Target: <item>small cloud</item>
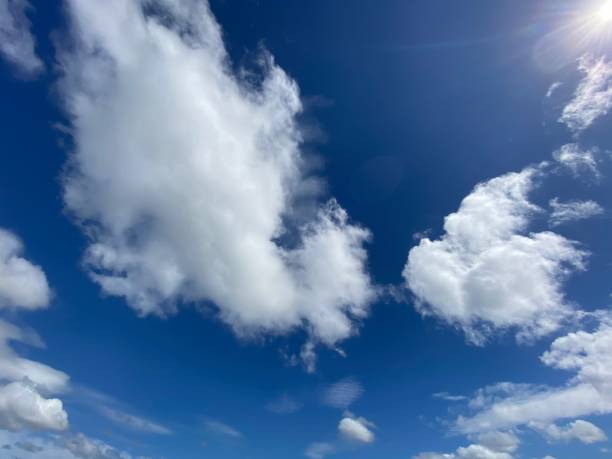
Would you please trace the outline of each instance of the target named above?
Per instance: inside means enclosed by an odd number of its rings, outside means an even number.
[[[294,413],[298,411],[302,408],[302,404],[298,402],[286,394],[284,394],[279,397],[266,405],[266,409],[271,412],[276,414],[283,415],[290,414]]]
[[[554,227],[566,223],[590,218],[604,213],[604,209],[596,202],[591,200],[583,201],[571,201],[564,203],[560,202],[556,197],[550,201],[549,205],[553,209],[549,219],[549,224]]]
[[[322,459],[327,456],[335,452],[335,448],[332,444],[323,442],[312,443],[305,451],[305,456],[311,459]]]
[[[100,410],[105,417],[130,429],[146,433],[151,433],[155,434],[168,435],[172,433],[171,430],[161,425],[147,419],[124,412],[119,410],[106,407],[102,407]]]
[[[453,395],[447,392],[438,392],[433,394],[432,393],[432,397],[436,399],[439,399],[447,401],[456,402],[466,400],[467,398],[466,396],[458,395]]]
[[[222,422],[215,420],[210,420],[206,422],[206,428],[211,432],[217,435],[238,439],[243,437],[242,433],[236,429]]]
[[[324,395],[323,403],[334,408],[345,409],[349,407],[353,403],[363,395],[364,390],[360,382],[352,378],[346,378],[328,387]]]
[[[371,429],[376,427],[373,423],[362,417],[356,417],[350,413],[346,413],[344,418],[339,422],[338,429],[341,435],[346,439],[361,443],[371,443],[375,441],[375,436]]]

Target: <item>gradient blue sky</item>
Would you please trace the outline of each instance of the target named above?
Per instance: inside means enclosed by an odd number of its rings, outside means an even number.
[[[604,458],[610,455],[612,323],[610,307],[612,260],[610,229],[612,66],[608,61],[608,16],[598,1],[509,0],[337,1],[210,0],[210,12],[203,0],[68,0],[60,2],[0,0],[0,48],[4,58],[0,68],[0,227],[21,240],[24,250],[6,251],[0,238],[0,322],[39,335],[44,344],[0,334],[0,458],[286,459],[290,458],[481,459]],[[245,256],[232,265],[233,244],[250,238],[286,251],[294,262],[280,268],[299,286],[283,297],[285,286],[273,279],[260,300],[257,283],[268,282],[267,260]],[[284,209],[268,211],[279,227],[267,239],[249,231],[261,222],[249,211],[274,199],[265,185],[282,173],[279,158],[289,150],[304,160],[293,163],[309,181],[289,173],[281,181]],[[44,271],[51,294],[31,308],[11,295],[11,257],[21,257]],[[60,398],[68,423],[38,423],[40,406],[25,417],[27,398],[12,400],[9,385],[47,400]],[[70,378],[59,391],[46,388],[27,372],[3,370],[24,357],[65,373]],[[372,238],[355,237],[351,248],[329,245],[302,260],[294,252],[327,228],[340,237],[367,227]],[[149,253],[157,247],[183,271],[186,281],[169,295],[154,274],[166,273]],[[86,257],[88,246],[95,242],[111,245],[114,256],[135,257],[124,266]],[[191,95],[187,73],[219,66],[213,53],[227,50],[223,78],[204,75]],[[326,259],[339,253],[358,264],[353,293],[342,291],[343,265]],[[596,393],[576,410],[559,406],[571,390],[588,386]],[[197,175],[183,150],[188,146],[221,168]],[[91,273],[128,277],[128,294],[96,282]],[[332,196],[347,213],[347,223],[320,215]],[[449,237],[444,218],[460,209],[461,235]],[[254,150],[273,178],[263,180],[243,149]],[[239,280],[220,294],[206,280],[219,275]],[[448,273],[431,247],[437,247],[463,268]],[[349,333],[326,322],[333,307],[349,322]],[[107,228],[127,215],[135,221],[121,237]],[[276,92],[300,98],[303,110],[293,114],[287,98],[274,99]],[[229,230],[206,232],[228,214],[237,224]],[[483,276],[461,277],[486,258],[490,264]],[[461,300],[441,300],[448,282],[461,293]],[[263,146],[248,132],[272,125]],[[250,111],[242,126],[230,112],[234,105]],[[198,257],[209,246],[223,248],[213,261]],[[411,265],[412,277],[403,275],[409,253],[423,255]],[[177,48],[154,54],[150,39]],[[138,28],[154,18],[161,36]],[[257,109],[257,97],[273,99],[271,108]],[[523,182],[509,192],[506,173]],[[480,182],[484,194],[463,202]],[[282,308],[268,313],[266,295]],[[302,137],[293,148],[282,142],[294,135]],[[74,202],[64,194],[70,186],[78,188]],[[215,20],[222,29],[221,42],[215,42]],[[270,76],[283,70],[290,79],[279,81]],[[174,4],[193,9],[183,18]],[[161,149],[151,155],[147,138]],[[23,299],[37,290],[27,283]],[[490,429],[469,420],[492,421]],[[535,243],[540,234],[558,238]],[[211,141],[216,128],[225,138]],[[177,229],[168,224],[178,214]]]

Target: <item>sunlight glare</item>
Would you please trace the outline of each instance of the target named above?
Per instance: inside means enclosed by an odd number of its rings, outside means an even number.
[[[599,9],[597,15],[599,20],[606,23],[611,21],[612,19],[612,0],[607,0]]]

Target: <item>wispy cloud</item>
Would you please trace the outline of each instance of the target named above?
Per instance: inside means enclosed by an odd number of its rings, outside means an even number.
[[[284,394],[276,399],[270,402],[266,406],[267,410],[276,414],[283,415],[290,414],[294,413],[298,411],[302,408],[302,404],[297,401],[288,395]]]
[[[229,437],[237,439],[242,438],[243,434],[239,431],[233,427],[227,424],[217,420],[208,420],[206,423],[206,428],[212,433],[217,435]]]
[[[35,40],[31,32],[31,24],[26,13],[32,8],[28,0],[0,0],[0,53],[10,62],[15,65],[18,71],[25,76],[34,76],[44,69],[44,64],[37,55],[35,49]]]
[[[458,395],[453,395],[447,392],[439,392],[432,394],[433,399],[434,398],[439,399],[447,401],[456,402],[466,400],[467,398],[466,396]]]
[[[583,201],[570,201],[564,203],[555,198],[550,201],[549,205],[552,209],[549,219],[550,226],[560,226],[558,225],[590,218],[604,213],[604,209],[596,202],[591,200]]]
[[[328,387],[323,396],[323,403],[334,408],[345,409],[347,408],[363,395],[364,391],[362,384],[358,380],[351,378],[346,378]]]

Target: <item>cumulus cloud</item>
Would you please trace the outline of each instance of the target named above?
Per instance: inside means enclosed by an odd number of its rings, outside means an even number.
[[[9,307],[33,310],[47,307],[51,297],[51,292],[45,275],[42,269],[21,256],[23,251],[23,246],[20,240],[13,234],[0,228],[0,309]]]
[[[410,250],[403,274],[406,284],[417,298],[417,309],[425,316],[434,316],[463,329],[469,341],[481,345],[493,329],[518,329],[517,338],[521,340],[537,338],[557,330],[562,322],[571,312],[571,307],[566,303],[562,290],[563,281],[572,271],[583,269],[586,253],[577,248],[575,243],[553,232],[527,233],[530,216],[541,210],[527,199],[535,181],[543,166],[501,176],[480,184],[462,201],[458,211],[447,216],[444,224],[445,234],[438,240],[422,239],[419,245]]]
[[[311,459],[322,459],[327,456],[335,452],[335,448],[332,444],[323,442],[318,442],[310,444],[305,452],[305,456]]]
[[[412,458],[415,459],[512,459],[514,453],[520,444],[519,440],[514,434],[505,432],[491,432],[480,436],[480,443],[458,448],[455,453],[433,453],[435,452],[422,453]]]
[[[0,428],[15,431],[25,429],[60,431],[68,429],[68,416],[60,399],[46,399],[40,395],[32,384],[25,382],[14,382],[0,387]]]
[[[26,76],[33,76],[40,72],[44,69],[44,64],[37,55],[35,49],[35,40],[31,33],[31,24],[26,14],[31,7],[30,3],[26,0],[0,0],[0,52],[4,58],[16,66],[19,71]]]
[[[587,444],[605,441],[607,440],[606,434],[597,426],[587,421],[581,420],[577,420],[567,424],[566,426],[558,426],[554,424],[531,423],[529,426],[545,435],[551,441],[567,441],[575,439]]]
[[[612,104],[612,68],[604,57],[596,58],[587,54],[579,60],[579,69],[584,75],[575,92],[573,99],[565,107],[560,117],[559,121],[567,126],[576,136],[592,125],[595,120],[608,113]]]
[[[549,219],[549,224],[552,226],[557,226],[566,223],[590,218],[604,213],[604,209],[596,202],[591,200],[579,201],[560,202],[556,197],[549,202],[552,209]]]
[[[121,296],[141,315],[156,314],[162,316],[174,313],[180,303],[215,304],[221,319],[242,336],[263,332],[281,334],[304,326],[314,340],[331,346],[355,333],[358,321],[366,316],[375,293],[367,272],[364,246],[371,233],[349,222],[348,214],[333,200],[324,206],[317,205],[318,179],[308,176],[300,146],[302,141],[295,117],[302,107],[297,86],[268,55],[262,56],[260,77],[251,72],[236,75],[231,69],[219,27],[206,2],[193,0],[91,1],[69,0],[66,5],[71,17],[73,46],[61,53],[63,99],[71,120],[75,146],[63,181],[65,205],[91,239],[84,260],[89,273],[106,294]],[[318,206],[318,212],[300,211]]]
[[[598,147],[592,147],[586,149],[575,143],[570,143],[562,146],[553,152],[553,157],[558,164],[567,169],[572,173],[575,178],[586,174],[598,179],[601,177],[597,159],[600,153]]]
[[[362,443],[372,443],[375,439],[375,434],[370,430],[376,426],[373,423],[362,417],[356,417],[348,413],[340,422],[338,426],[339,433],[346,439]]]
[[[363,395],[364,391],[362,384],[358,381],[352,378],[346,378],[333,384],[326,389],[323,398],[323,403],[334,408],[345,409],[351,405]]]
[[[549,425],[560,419],[569,419],[592,415],[612,413],[612,341],[612,315],[608,312],[598,314],[600,322],[594,331],[577,331],[556,339],[552,344],[550,350],[544,353],[541,358],[543,363],[550,367],[574,372],[574,376],[564,386],[556,387],[503,384],[480,390],[471,406],[477,412],[470,416],[460,416],[456,422],[457,429],[465,433],[471,433],[510,428],[521,425],[542,426]],[[567,428],[551,431],[562,436],[564,432],[571,432],[573,436],[577,429],[586,437],[585,430],[595,430],[577,421]]]

